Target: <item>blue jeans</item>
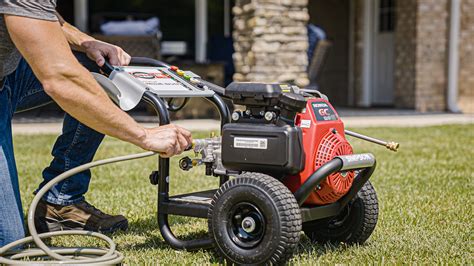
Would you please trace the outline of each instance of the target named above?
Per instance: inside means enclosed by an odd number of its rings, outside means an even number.
[[[41,84],[26,61],[22,59],[16,71],[4,78],[4,87],[0,89],[0,247],[24,236],[23,214],[19,188],[19,184],[16,166],[12,139],[11,122],[14,113],[45,105],[53,100],[44,92]],[[43,170],[43,181],[38,188],[40,188],[53,178],[62,173],[79,165],[91,162],[104,136],[79,122],[67,113],[64,119],[62,133],[57,139],[52,151],[53,159],[49,166]],[[44,198],[47,202],[60,205],[70,205],[84,200],[84,193],[87,192],[91,176],[90,171],[85,171],[59,183],[46,194]],[[76,54],[77,58],[88,70],[98,72],[97,66],[83,54]]]

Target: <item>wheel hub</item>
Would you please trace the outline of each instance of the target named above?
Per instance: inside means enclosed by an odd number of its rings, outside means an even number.
[[[256,226],[255,221],[252,217],[248,216],[249,217],[245,217],[242,222],[242,227],[244,231],[248,233],[252,233],[255,230]]]
[[[245,202],[237,204],[233,207],[229,213],[230,215],[230,220],[227,224],[227,230],[230,237],[235,244],[242,248],[246,248],[247,249],[255,247],[263,238],[265,230],[265,220],[262,214],[258,208],[254,205],[250,203]]]

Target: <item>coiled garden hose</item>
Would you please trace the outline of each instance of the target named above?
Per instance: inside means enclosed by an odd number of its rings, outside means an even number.
[[[116,245],[111,238],[103,234],[95,232],[79,230],[61,231],[38,234],[35,226],[34,217],[37,206],[44,194],[56,184],[76,174],[95,167],[113,163],[143,158],[155,155],[155,152],[143,152],[145,153],[134,154],[101,160],[82,165],[67,171],[56,177],[47,183],[43,188],[38,191],[31,204],[29,209],[27,222],[29,231],[31,236],[15,241],[0,248],[0,265],[31,265],[32,261],[25,260],[27,259],[40,258],[44,260],[33,262],[36,264],[73,264],[102,265],[113,265],[121,263],[125,257],[121,253],[116,250]],[[108,248],[57,247],[53,248],[47,246],[42,240],[58,236],[69,236],[71,235],[90,236],[104,241],[108,244]],[[38,248],[32,248],[22,249],[24,245],[33,243],[34,242]]]

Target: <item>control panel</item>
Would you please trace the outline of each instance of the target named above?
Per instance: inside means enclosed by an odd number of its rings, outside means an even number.
[[[201,80],[199,76],[190,71],[184,71],[175,66],[167,67],[155,67],[133,66],[123,66],[119,67],[116,67],[116,71],[122,71],[127,73],[130,75],[149,90],[161,97],[210,97],[214,95],[214,91],[210,90]]]

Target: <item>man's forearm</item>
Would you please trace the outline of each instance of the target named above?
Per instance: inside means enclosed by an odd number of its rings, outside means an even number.
[[[84,45],[95,40],[93,37],[86,34],[82,32],[75,27],[68,23],[64,21],[61,23],[61,27],[65,37],[67,41],[73,50],[83,52],[85,52],[85,48]]]
[[[80,65],[73,55],[63,32],[58,23],[38,20],[23,17],[11,16],[5,16],[5,21],[11,37],[15,44],[32,68],[35,74],[43,85],[45,90],[64,110],[83,123],[100,132],[135,144],[140,146],[146,134],[145,130],[135,122],[132,118],[115,106],[86,69]]]
[[[57,11],[56,13],[57,18],[58,16],[58,21],[61,26],[62,29],[65,37],[68,42],[73,50],[83,52],[85,52],[85,48],[84,48],[83,44],[87,42],[93,41],[95,40],[93,37],[86,34],[82,32],[78,29],[67,22],[64,19]]]

